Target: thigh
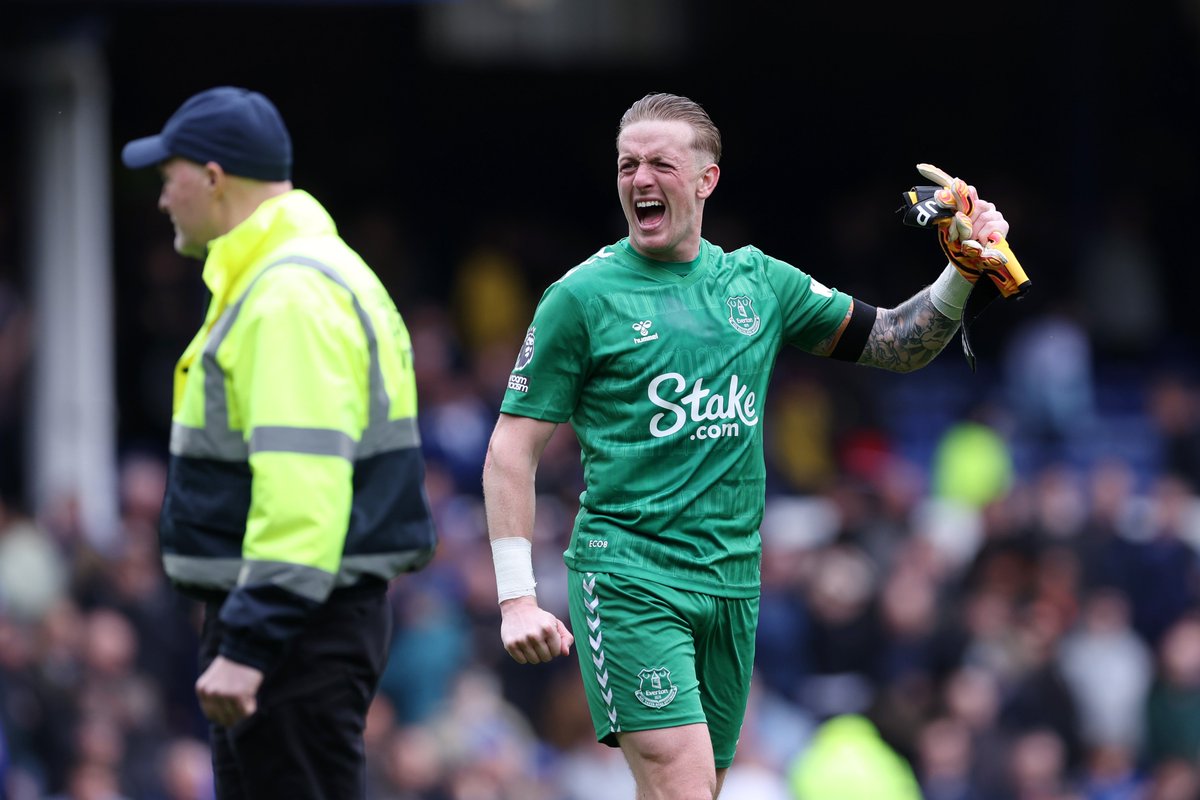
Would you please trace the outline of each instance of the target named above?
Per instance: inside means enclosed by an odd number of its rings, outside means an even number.
[[[745,715],[752,677],[759,599],[755,598],[712,598],[712,608],[697,629],[697,670],[705,716],[708,724],[717,767],[728,767],[732,763]]]
[[[719,786],[707,725],[698,723],[663,729],[625,732],[619,735],[620,746],[637,783],[639,800],[668,800],[672,798],[711,798],[716,796]]]
[[[230,798],[362,798],[364,790],[364,758],[362,737],[367,711],[385,664],[392,620],[386,595],[373,595],[333,600],[314,612],[306,629],[294,639],[280,664],[265,676],[255,715],[230,728],[213,727],[212,735],[218,798]]]
[[[246,800],[246,795],[239,766],[226,728],[210,724],[209,734],[214,782],[214,792],[216,800]]]
[[[237,764],[242,793],[231,796],[253,800],[281,797],[309,800],[351,800],[365,797],[365,758],[362,739],[366,710],[357,687],[338,675],[327,679],[306,682],[292,699],[261,709],[245,721],[224,731]]]
[[[580,573],[568,569],[570,615],[587,699],[598,741],[616,747],[618,733],[660,729],[705,722],[695,667],[695,645],[687,615],[671,605],[672,590],[654,583],[607,573]]]

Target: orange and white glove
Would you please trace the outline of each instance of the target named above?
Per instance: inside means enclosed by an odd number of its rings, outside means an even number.
[[[974,187],[930,164],[917,164],[917,171],[936,186],[914,186],[902,195],[905,201],[903,223],[916,227],[933,229],[937,231],[941,248],[950,262],[967,281],[973,284],[983,275],[987,275],[1005,299],[1022,295],[1029,289],[1030,281],[1005,239],[1008,228],[1007,223],[991,203],[980,200]]]

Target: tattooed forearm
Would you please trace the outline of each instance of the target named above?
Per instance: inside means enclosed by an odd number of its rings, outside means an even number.
[[[866,345],[857,363],[897,372],[910,372],[925,366],[945,347],[959,327],[959,322],[948,318],[934,309],[927,287],[894,309],[880,308]]]

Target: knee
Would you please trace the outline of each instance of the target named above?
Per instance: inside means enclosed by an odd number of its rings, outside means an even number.
[[[638,800],[716,800],[719,786],[713,764],[693,753],[682,753],[665,750],[652,750],[642,753],[641,769],[634,771],[638,789]]]
[[[720,786],[707,727],[701,723],[673,728],[624,733],[619,740],[638,787],[638,800],[715,800]]]
[[[686,780],[675,780],[659,783],[653,782],[643,783],[639,781],[638,786],[637,800],[716,800],[717,794],[717,787],[715,777],[708,781],[700,781],[695,775],[687,775]]]

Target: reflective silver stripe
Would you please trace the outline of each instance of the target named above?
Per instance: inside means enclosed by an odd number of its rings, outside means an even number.
[[[208,430],[172,423],[170,450],[172,454],[228,461],[246,461],[252,452],[276,451],[338,456],[349,459],[364,459],[385,452],[420,447],[420,437],[416,419],[412,417],[388,421],[371,427],[364,432],[362,441],[357,444],[345,433],[328,429],[311,429],[276,426],[258,428],[253,431],[249,448],[239,435],[215,436]]]
[[[245,560],[237,581],[238,586],[272,584],[285,589],[295,594],[318,603],[324,602],[334,586],[335,576],[331,573],[316,568],[284,562]]]
[[[323,571],[297,565],[277,562],[246,561],[240,558],[220,558],[166,554],[163,558],[165,571],[173,582],[219,591],[229,591],[240,585],[251,583],[274,583],[307,598],[323,603],[331,588],[353,585],[366,575],[387,581],[429,555],[424,551],[402,551],[387,553],[344,556],[337,577]]]
[[[175,554],[165,554],[163,558],[164,570],[173,582],[211,589],[227,591],[237,585],[237,580],[244,561],[240,558],[221,558],[186,556]]]
[[[171,425],[170,451],[172,455],[206,458],[217,460],[243,462],[248,459],[249,451],[246,444],[235,431],[225,435],[217,434],[210,429],[194,428],[176,422]]]
[[[364,432],[355,454],[357,459],[364,459],[380,453],[404,449],[420,447],[420,436],[416,418],[410,417],[374,424]]]
[[[336,583],[338,587],[353,585],[363,576],[377,577],[386,581],[407,569],[420,560],[428,556],[426,551],[410,551],[344,556],[342,560]]]
[[[205,411],[203,444],[207,452],[203,454],[187,451],[183,454],[227,460],[245,460],[248,456],[245,442],[240,432],[230,429],[225,388],[225,376],[217,361],[217,351],[236,319],[244,301],[244,297],[226,311],[215,323],[202,355],[204,374]]]
[[[338,430],[279,426],[262,426],[254,429],[250,438],[249,453],[268,452],[284,452],[334,456],[350,460],[354,457],[356,442],[347,434]]]

